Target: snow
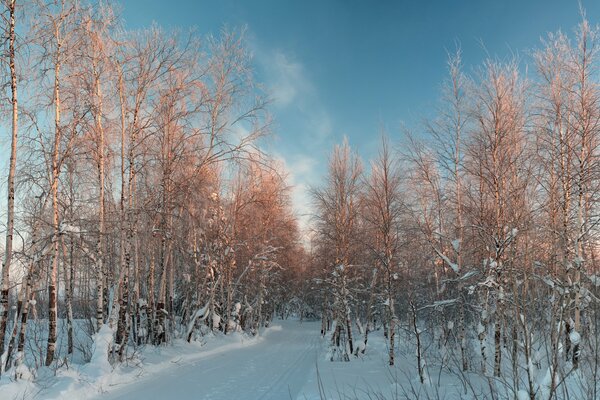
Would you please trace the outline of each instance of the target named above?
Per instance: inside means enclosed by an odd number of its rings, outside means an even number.
[[[461,243],[460,239],[456,239],[451,242],[453,248],[456,253],[459,253],[460,249],[460,243]]]
[[[396,338],[396,366],[388,366],[389,345],[381,330],[376,329],[371,332],[366,348],[360,336],[356,335],[354,354],[350,356],[349,362],[331,362],[326,355],[331,343],[331,332],[324,337],[320,336],[320,321],[275,320],[272,325],[253,337],[236,332],[226,335],[219,332],[209,333],[199,341],[176,340],[169,346],[145,346],[136,350],[133,358],[126,363],[111,365],[107,357],[114,333],[106,324],[94,335],[90,362],[86,364],[72,364],[67,368],[42,368],[36,371],[35,384],[27,368],[18,371],[24,378],[17,381],[0,380],[0,399],[69,399],[96,400],[209,399],[280,400],[362,399],[443,398],[449,400],[478,398],[465,390],[447,353],[437,350],[434,345],[437,336],[426,329],[419,329],[422,348],[423,384],[417,370],[416,336],[405,326],[399,323]],[[536,377],[535,387],[545,399],[551,386],[552,370],[545,365],[537,374],[537,355],[528,366]],[[468,379],[474,393],[485,394],[489,387],[488,378],[475,372],[468,372]],[[498,398],[529,399],[528,391],[523,389],[511,392],[509,388],[499,388]],[[583,376],[575,371],[565,384],[575,389]],[[207,307],[203,307],[195,313],[200,318],[205,317]],[[577,344],[579,333],[571,332],[571,341]],[[484,325],[478,324],[477,333],[485,332]],[[449,320],[448,328],[453,330],[454,324]],[[482,310],[482,319],[487,318],[486,312]],[[586,398],[577,393],[573,398]],[[556,373],[557,384],[562,377]]]
[[[573,345],[579,345],[581,341],[581,337],[579,333],[576,331],[574,330],[570,332],[569,336],[570,340]]]
[[[81,231],[79,227],[63,222],[62,224],[61,222],[59,229],[61,233],[70,233],[77,234],[81,233]]]
[[[485,332],[485,327],[480,322],[477,327],[477,334],[481,334]]]
[[[448,299],[446,300],[442,300],[436,301],[432,304],[435,308],[442,307],[455,304],[458,300],[459,299]]]
[[[108,324],[104,324],[100,329],[93,337],[94,348],[90,362],[83,367],[82,371],[91,377],[99,377],[112,371],[112,367],[108,361],[108,355],[112,343],[113,333],[112,329],[110,328]]]
[[[366,351],[366,347],[363,341],[358,341],[355,346],[354,353],[356,354],[360,354],[365,352]]]
[[[440,300],[436,301],[432,304],[421,307],[419,310],[421,310],[429,308],[433,308],[438,309],[448,306],[453,305],[457,303],[458,299],[448,299],[444,300]]]
[[[485,281],[479,283],[480,286],[485,286],[489,288],[492,288],[498,285],[494,277],[493,276],[489,276],[487,277],[486,277]]]
[[[156,374],[150,371],[132,383],[111,388],[109,392],[92,398],[98,400],[135,399],[200,399],[222,400],[239,399],[250,400],[255,399],[276,400],[300,397],[300,391],[315,363],[320,337],[317,325],[313,323],[300,324],[296,321],[278,321],[258,337],[244,340],[242,335],[234,334],[236,340],[227,345],[220,345],[212,350],[200,351],[190,357],[172,360],[171,365],[162,365],[159,379]],[[223,341],[229,340],[228,336],[222,337]]]
[[[196,311],[188,324],[186,334],[186,339],[191,334],[193,330],[198,318],[203,317],[203,319],[207,317],[206,311],[208,308],[209,304],[206,304],[205,306],[197,310]]]
[[[218,314],[214,313],[212,315],[212,325],[213,327],[217,327],[219,326],[221,322],[221,318]]]
[[[542,281],[547,284],[550,288],[554,288],[555,286],[555,284],[550,277],[544,276],[543,278],[542,276]]]
[[[459,278],[459,280],[463,281],[468,279],[478,274],[478,272],[476,271],[470,271],[468,272]]]
[[[256,358],[268,345],[264,343],[265,338],[271,338],[271,333],[281,332],[281,328],[277,326],[266,329],[262,336],[251,337],[240,333],[225,335],[207,336],[205,341],[188,343],[183,340],[176,340],[172,345],[165,347],[147,346],[139,351],[133,359],[113,368],[107,361],[108,346],[112,341],[112,332],[105,324],[94,337],[94,349],[91,362],[81,365],[73,364],[66,368],[59,368],[55,373],[54,368],[39,368],[35,383],[25,379],[15,381],[4,379],[0,384],[0,399],[51,400],[75,399],[79,400],[128,399],[197,399],[197,393],[205,393],[209,385],[215,386],[215,382],[221,382],[221,389],[226,384],[225,373],[228,367],[232,375],[242,371],[235,367],[237,363],[244,359],[254,367]],[[226,359],[231,359],[231,364],[222,364]],[[173,392],[161,391],[162,386]],[[173,380],[173,376],[181,376],[181,379]],[[255,351],[249,351],[253,347],[260,347]],[[283,344],[277,349],[281,352]],[[230,398],[246,398],[234,396]]]
[[[458,275],[460,273],[460,269],[458,265],[450,260],[448,257],[436,248],[434,249],[438,256],[452,269],[454,273]]]
[[[78,370],[61,370],[55,384],[49,388],[48,392],[43,392],[43,398],[48,400],[74,398],[85,398],[85,395],[94,391],[94,388],[101,388],[105,386],[110,385],[114,378],[113,369],[108,360],[108,353],[112,344],[113,330],[105,323],[93,337],[94,347],[91,359],[89,363],[85,364]],[[81,382],[87,382],[90,386],[84,385],[82,386]],[[45,370],[46,374],[51,371]]]
[[[21,379],[26,381],[32,379],[33,377],[30,370],[29,369],[23,362],[19,362],[17,368],[16,366],[15,375],[18,376],[20,380]],[[22,352],[18,352],[16,355],[16,359],[22,361],[24,356]]]

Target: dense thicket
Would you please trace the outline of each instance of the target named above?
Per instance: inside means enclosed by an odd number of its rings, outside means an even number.
[[[179,337],[191,340],[210,331],[254,331],[268,323],[275,311],[286,314],[285,303],[291,296],[284,286],[302,254],[299,233],[281,167],[260,151],[260,139],[270,132],[265,97],[252,79],[251,56],[245,47],[243,31],[223,31],[216,37],[176,34],[154,27],[141,31],[125,32],[110,7],[101,4],[68,1],[5,1],[7,42],[4,75],[11,83],[5,103],[14,106],[12,148],[8,198],[12,200],[17,183],[16,206],[9,202],[7,240],[4,253],[0,322],[1,371],[23,363],[25,345],[36,347],[28,367],[57,365],[81,346],[76,329],[93,333],[108,330],[115,341],[106,354],[112,361],[124,360],[130,348],[149,343],[158,345]],[[27,325],[31,310],[38,323]],[[20,33],[15,42],[14,25]]]
[[[352,360],[351,353],[364,352],[370,330],[381,328],[389,339],[389,364],[394,365],[394,333],[412,331],[420,380],[427,381],[426,358],[435,359],[458,375],[477,373],[492,378],[490,388],[500,396],[536,398],[597,397],[598,381],[598,192],[600,181],[599,31],[584,19],[571,37],[561,33],[549,35],[531,57],[521,61],[489,59],[468,75],[461,70],[460,51],[448,61],[449,74],[435,116],[392,148],[384,137],[379,152],[366,172],[347,142],[333,149],[325,183],[312,193],[316,210],[311,272],[317,295],[312,305],[322,313],[322,334],[332,329],[331,360]],[[353,324],[363,337],[353,337]],[[529,77],[520,73],[528,65]]]
[[[387,337],[390,366],[398,362],[398,332],[408,332],[415,341],[418,376],[425,383],[428,357],[463,376],[475,373],[489,377],[490,389],[535,398],[569,397],[568,377],[577,376],[578,393],[598,398],[599,314],[598,236],[600,172],[599,31],[584,20],[571,36],[551,33],[526,61],[489,59],[469,75],[462,72],[460,51],[448,61],[449,74],[434,118],[396,144],[383,136],[378,154],[365,166],[346,140],[333,149],[323,184],[313,189],[313,229],[304,246],[290,203],[290,194],[277,164],[261,152],[261,140],[271,126],[264,96],[252,78],[251,58],[238,31],[222,31],[218,37],[199,38],[152,29],[125,32],[109,7],[72,1],[5,1],[3,60],[5,124],[12,127],[8,177],[7,225],[0,296],[0,369],[22,377],[26,345],[32,347],[27,367],[57,366],[79,350],[75,328],[114,339],[105,356],[116,364],[138,346],[165,344],[178,337],[191,341],[211,331],[256,333],[275,316],[320,317],[322,335],[329,335],[331,361],[349,361],[368,350],[369,335],[378,330]],[[29,324],[30,311],[38,323]]]

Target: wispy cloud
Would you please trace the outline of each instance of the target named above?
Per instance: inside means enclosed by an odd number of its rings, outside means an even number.
[[[265,49],[253,42],[253,51],[257,62],[263,73],[264,83],[275,108],[275,112],[280,115],[292,113],[303,122],[300,126],[293,127],[311,138],[310,142],[314,143],[315,140],[321,142],[329,137],[332,133],[332,118],[321,100],[317,89],[303,63],[294,56],[279,49]],[[278,121],[282,124],[286,121]]]
[[[332,136],[333,132],[333,125],[332,120],[329,114],[322,109],[314,109],[310,114],[310,116],[307,120],[307,126],[312,136],[314,140],[315,138],[317,144],[322,144],[326,140]]]
[[[311,216],[313,215],[312,202],[310,196],[310,187],[315,184],[319,178],[318,173],[318,161],[314,158],[307,155],[297,154],[292,156],[284,157],[279,154],[275,154],[275,158],[279,161],[284,171],[287,178],[287,182],[291,187],[291,198],[293,207],[299,223],[299,227],[302,233],[306,236],[310,229],[309,225]]]
[[[318,87],[313,81],[304,64],[293,54],[287,53],[280,49],[271,49],[259,46],[255,40],[252,44],[254,56],[260,71],[262,80],[273,102],[273,111],[280,140],[273,144],[272,152],[281,163],[287,175],[287,182],[292,187],[291,192],[293,207],[298,219],[300,228],[306,239],[310,231],[310,219],[314,212],[309,189],[319,183],[325,162],[323,158],[323,150],[332,136],[334,123],[332,117],[320,98]]]
[[[314,88],[306,76],[304,68],[302,64],[294,60],[288,55],[279,50],[275,50],[261,57],[263,67],[266,71],[268,89],[277,107],[286,107],[298,101],[302,102],[304,97],[314,95]]]

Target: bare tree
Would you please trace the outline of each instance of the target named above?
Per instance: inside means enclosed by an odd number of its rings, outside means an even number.
[[[389,365],[394,365],[395,336],[397,319],[395,305],[396,286],[395,282],[399,276],[397,256],[402,239],[401,230],[401,223],[403,216],[403,210],[401,190],[401,179],[398,161],[391,152],[387,138],[383,135],[378,157],[371,165],[370,175],[365,184],[366,190],[364,202],[364,206],[367,211],[364,218],[369,224],[375,240],[370,247],[374,256],[375,264],[383,274],[383,282],[385,303],[387,308],[389,337]],[[365,331],[364,342],[366,347],[370,321],[368,317]],[[367,315],[371,316],[372,300],[367,307]],[[374,287],[371,287],[371,298],[374,294]]]
[[[461,57],[461,51],[457,50],[455,54],[449,56],[448,63],[449,77],[443,86],[442,105],[439,109],[437,118],[427,123],[427,129],[435,140],[434,145],[440,167],[444,171],[443,176],[447,176],[449,181],[446,187],[448,192],[446,208],[452,211],[451,216],[445,225],[447,230],[443,232],[437,232],[438,238],[429,237],[436,254],[447,264],[453,274],[453,278],[460,278],[465,272],[465,250],[467,246],[465,242],[464,201],[463,197],[464,185],[464,167],[463,169],[465,131],[469,128],[470,118],[467,100],[467,78],[462,74]],[[458,325],[462,367],[465,372],[468,368],[467,341],[465,315],[465,295],[463,291],[464,279],[456,279],[459,302]]]
[[[49,330],[46,358],[46,365],[53,363],[56,346],[57,334],[57,297],[58,269],[60,254],[61,219],[60,214],[59,184],[62,165],[68,156],[79,127],[83,109],[78,106],[77,101],[69,101],[68,120],[63,122],[63,111],[65,111],[62,101],[64,79],[63,68],[68,66],[76,40],[74,35],[76,18],[80,9],[78,4],[65,0],[48,2],[39,4],[39,11],[41,18],[35,27],[41,52],[42,61],[48,65],[48,69],[43,72],[51,71],[53,75],[52,84],[52,98],[51,103],[54,124],[48,160],[49,179],[49,190],[52,207],[52,216],[50,225],[52,226],[51,263],[48,287]],[[77,98],[74,92],[68,97],[72,100]]]
[[[528,227],[528,208],[527,197],[528,181],[527,170],[524,166],[526,161],[525,120],[525,87],[518,74],[517,66],[515,62],[504,65],[488,60],[483,71],[480,86],[475,89],[475,107],[473,114],[475,125],[469,139],[466,167],[469,174],[479,181],[479,218],[475,222],[480,232],[482,248],[487,250],[484,256],[486,269],[488,294],[492,296],[495,305],[486,312],[494,322],[494,375],[500,376],[502,349],[501,344],[504,315],[506,282],[510,268],[509,249],[515,245],[518,231],[524,232]]]
[[[322,241],[322,245],[332,249],[325,249],[330,255],[326,269],[329,275],[332,294],[334,299],[333,310],[336,322],[336,326],[332,339],[334,354],[331,358],[347,361],[353,352],[353,348],[350,295],[350,271],[353,267],[353,239],[358,220],[360,180],[362,169],[361,162],[352,152],[346,139],[341,146],[335,146],[329,162],[329,172],[326,185],[321,189],[314,190],[313,195],[318,212],[317,217],[317,229]]]
[[[104,263],[105,209],[106,143],[106,138],[104,126],[105,113],[102,87],[110,68],[108,57],[110,49],[109,31],[112,23],[112,17],[111,10],[105,6],[100,6],[96,12],[100,15],[95,15],[95,10],[90,9],[82,18],[82,46],[79,47],[85,52],[82,56],[87,58],[89,62],[83,65],[83,82],[87,97],[91,99],[91,115],[93,122],[90,127],[93,133],[94,151],[93,149],[94,160],[97,168],[98,190],[98,231],[96,245],[95,265],[96,271],[96,330],[99,331],[104,322],[104,297],[105,267]]]
[[[7,223],[3,263],[2,264],[2,273],[0,287],[0,357],[4,356],[4,351],[5,335],[9,310],[10,270],[11,266],[13,247],[15,195],[15,176],[17,157],[18,127],[18,106],[16,61],[15,44],[15,26],[16,0],[8,0],[3,3],[8,10],[8,15],[9,65],[11,81],[11,102],[12,106],[11,135],[11,146],[7,190]],[[4,363],[0,363],[0,373],[3,372]]]

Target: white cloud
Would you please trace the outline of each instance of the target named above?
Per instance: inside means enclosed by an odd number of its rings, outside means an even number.
[[[280,50],[265,50],[254,44],[256,60],[265,74],[264,78],[268,93],[273,100],[273,104],[278,110],[292,109],[302,116],[305,122],[303,126],[297,127],[303,130],[305,134],[310,136],[320,143],[332,134],[332,120],[326,108],[320,100],[318,90],[311,80],[304,65],[292,55],[287,54]]]
[[[269,91],[274,100],[274,104],[279,107],[285,107],[291,105],[300,98],[309,95],[313,92],[313,87],[309,80],[307,79],[303,65],[297,61],[293,61],[289,55],[277,50],[272,52],[262,59],[262,63],[267,75],[269,81],[267,83]]]
[[[315,184],[319,178],[317,173],[318,161],[310,156],[301,154],[297,154],[287,157],[287,158],[276,153],[275,157],[281,164],[287,176],[287,182],[291,187],[291,197],[292,203],[295,213],[298,218],[299,226],[302,234],[306,239],[309,232],[309,228],[310,219],[313,213],[312,203],[310,195],[310,186]]]
[[[251,44],[257,65],[262,73],[261,79],[273,101],[273,109],[278,135],[282,140],[272,144],[275,158],[280,161],[288,177],[287,182],[291,187],[292,204],[299,223],[299,227],[306,242],[310,234],[310,221],[314,212],[309,188],[318,184],[321,178],[321,173],[326,159],[320,159],[324,146],[332,136],[334,121],[320,98],[318,90],[304,64],[293,54],[289,54],[279,49],[269,49],[258,45],[255,40]]]
[[[310,113],[307,121],[307,125],[309,129],[317,143],[322,143],[326,139],[332,135],[333,131],[333,124],[329,114],[321,109],[317,109]]]

